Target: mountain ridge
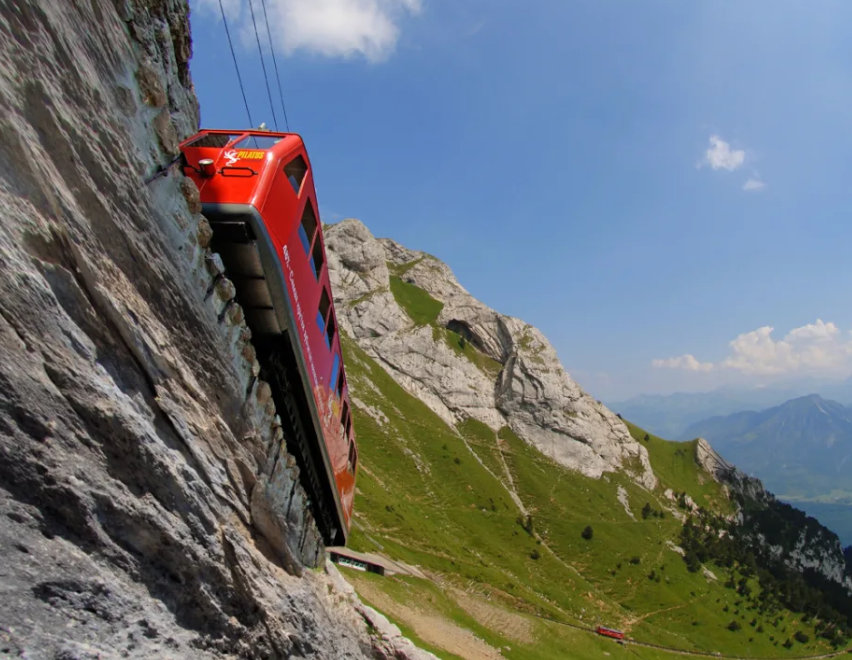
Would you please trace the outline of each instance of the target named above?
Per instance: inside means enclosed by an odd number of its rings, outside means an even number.
[[[626,427],[611,411],[584,392],[571,378],[559,362],[554,349],[540,331],[518,319],[499,314],[471,296],[457,281],[449,267],[430,255],[405,248],[389,239],[375,239],[360,221],[350,219],[328,227],[326,243],[336,304],[341,308],[341,326],[406,389],[419,397],[451,427],[470,416],[496,431],[506,425],[559,462],[595,477],[635,460],[635,477],[649,488],[656,482],[645,449],[631,437]],[[398,306],[396,295],[405,302]]]
[[[687,430],[688,435],[704,437],[711,441],[717,450],[749,473],[759,474],[771,489],[784,496],[809,497],[834,490],[848,490],[852,494],[852,479],[847,475],[852,464],[852,410],[838,402],[826,400],[819,395],[813,394],[788,401],[780,405],[761,411],[745,411],[726,416],[717,416],[692,425]]]
[[[793,389],[723,387],[707,392],[681,392],[665,395],[639,395],[626,400],[606,403],[614,410],[652,432],[679,440],[689,439],[687,430],[690,425],[711,417],[727,415],[750,410],[761,410],[801,396],[801,392]]]

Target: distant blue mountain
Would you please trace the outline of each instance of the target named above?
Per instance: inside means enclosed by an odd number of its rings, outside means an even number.
[[[779,406],[761,411],[747,411],[725,416],[718,416],[695,423],[686,429],[685,434],[689,438],[704,437],[725,458],[747,473],[760,478],[769,490],[815,517],[838,534],[845,543],[852,543],[852,409],[834,401],[827,400],[818,395],[810,395],[788,401]]]
[[[640,395],[625,401],[617,402],[607,402],[608,407],[632,422],[659,436],[674,440],[690,439],[686,431],[690,425],[711,417],[751,410],[759,410],[778,405],[788,400],[801,396],[801,392],[793,389],[750,389],[729,387],[701,393],[676,393],[668,395]]]

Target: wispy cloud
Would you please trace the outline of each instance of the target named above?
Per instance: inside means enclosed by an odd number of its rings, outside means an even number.
[[[745,163],[746,157],[746,152],[741,149],[732,149],[730,144],[717,135],[711,135],[709,139],[709,148],[705,151],[704,158],[698,163],[698,167],[707,166],[714,170],[721,170],[734,171],[740,168]]]
[[[742,189],[745,191],[759,191],[765,188],[766,184],[759,178],[750,178],[743,184]]]
[[[692,354],[686,354],[681,356],[664,359],[656,359],[652,361],[652,366],[656,368],[678,369],[690,371],[712,371],[715,366],[711,363],[702,363],[696,359]]]
[[[775,340],[772,335],[775,329],[768,325],[740,335],[729,343],[730,354],[719,363],[702,363],[691,355],[652,361],[652,367],[699,371],[728,370],[750,375],[768,376],[787,375],[805,375],[830,376],[847,375],[852,369],[852,333],[843,333],[834,323],[818,320],[814,323],[792,329],[783,339]]]
[[[284,53],[291,54],[299,50],[329,57],[349,58],[361,56],[372,62],[379,62],[387,59],[394,52],[400,33],[399,23],[405,16],[420,14],[423,0],[266,0],[271,32],[276,44]],[[249,27],[251,21],[247,0],[224,0],[226,14],[240,32]],[[196,0],[202,10],[214,12],[219,17],[219,0]],[[262,21],[262,10],[255,6],[255,16]]]

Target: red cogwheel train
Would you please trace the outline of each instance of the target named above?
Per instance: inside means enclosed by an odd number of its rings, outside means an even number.
[[[199,187],[203,213],[213,228],[212,250],[221,255],[227,275],[237,288],[235,300],[243,308],[261,368],[260,377],[271,385],[272,395],[283,422],[288,448],[297,458],[302,481],[309,494],[313,514],[326,544],[345,545],[351,522],[358,454],[352,422],[348,389],[311,166],[302,138],[295,134],[256,130],[203,130],[180,145],[184,170]]]
[[[625,638],[625,634],[621,631],[599,625],[596,627],[595,632],[600,635],[610,637],[618,640],[622,640]]]

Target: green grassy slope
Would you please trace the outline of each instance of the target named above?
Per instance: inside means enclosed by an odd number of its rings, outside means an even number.
[[[695,443],[670,443],[631,426],[631,433],[647,447],[661,485],[651,493],[621,474],[610,474],[597,481],[564,469],[505,429],[498,434],[476,421],[466,421],[457,430],[448,426],[422,402],[404,391],[353,340],[344,340],[348,377],[358,400],[367,405],[354,407],[361,459],[351,548],[379,552],[421,567],[435,582],[406,578],[403,590],[398,578],[370,578],[372,599],[380,589],[387,599],[376,605],[406,629],[406,620],[387,603],[403,604],[407,613],[440,596],[431,607],[495,647],[511,647],[502,653],[509,658],[570,657],[596,657],[613,643],[532,617],[534,634],[524,644],[467,615],[459,616],[452,590],[462,589],[488,595],[491,604],[508,612],[538,615],[576,624],[620,626],[637,639],[673,647],[745,656],[792,657],[829,649],[824,643],[797,644],[788,651],[781,644],[799,629],[814,639],[812,628],[789,613],[767,620],[725,584],[725,569],[709,566],[718,579],[688,572],[681,557],[668,544],[677,543],[682,525],[669,509],[676,506],[663,496],[665,488],[686,492],[702,506],[722,512],[731,510],[719,486],[694,463]],[[528,514],[523,515],[506,488],[510,479]],[[626,492],[632,518],[617,498],[619,487]],[[646,503],[664,517],[640,515]],[[377,421],[367,408],[379,409],[388,419]],[[580,533],[591,525],[593,538],[586,541]],[[453,657],[438,646],[426,644],[443,657]],[[735,633],[727,629],[733,620],[743,627]]]

